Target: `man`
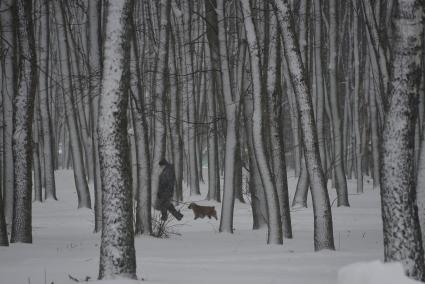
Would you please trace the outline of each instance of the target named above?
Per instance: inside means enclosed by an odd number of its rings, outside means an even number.
[[[162,159],[159,163],[160,167],[162,171],[159,177],[159,181],[157,197],[157,201],[154,209],[160,210],[162,215],[161,218],[163,221],[167,220],[168,214],[168,210],[179,222],[184,215],[177,211],[171,202],[171,199],[173,196],[175,180],[175,176],[173,167],[166,159]]]

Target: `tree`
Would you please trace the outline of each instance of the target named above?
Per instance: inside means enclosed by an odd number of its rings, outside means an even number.
[[[72,77],[72,49],[70,45],[70,35],[67,30],[67,16],[64,2],[60,0],[55,1],[56,20],[58,32],[58,41],[60,45],[59,53],[60,57],[60,63],[63,87],[62,85],[62,95],[64,103],[67,128],[69,133],[70,147],[72,157],[74,177],[78,199],[78,208],[91,208],[91,202],[83,158],[82,145],[80,138],[75,106],[75,99],[74,94],[76,89]]]
[[[40,23],[42,27],[40,39],[39,61],[42,66],[42,72],[39,72],[39,102],[42,125],[43,141],[45,187],[45,199],[52,199],[56,200],[56,193],[54,169],[54,158],[53,137],[49,101],[49,59],[50,26],[49,21],[50,9],[49,0],[42,0],[41,6],[42,10],[41,14]]]
[[[254,108],[252,116],[253,126],[253,134],[254,151],[264,190],[267,203],[268,219],[268,238],[267,243],[272,244],[283,244],[282,225],[278,196],[275,183],[272,177],[272,173],[268,164],[262,135],[262,126],[263,116],[262,112],[261,95],[260,64],[259,60],[260,56],[259,50],[250,8],[249,0],[241,0],[243,14],[246,34],[251,60],[251,74],[253,82],[253,94]]]
[[[37,65],[32,16],[32,5],[31,1],[20,0],[15,2],[15,18],[17,30],[17,39],[19,44],[17,64],[14,71],[17,72],[17,86],[13,100],[13,147],[14,181],[14,201],[13,218],[11,236],[11,242],[32,243],[32,144],[32,128],[34,104],[36,91],[37,73]]]
[[[314,244],[315,250],[328,249],[334,250],[332,217],[329,199],[322,167],[321,166],[317,137],[317,132],[313,114],[312,102],[309,90],[306,81],[306,76],[301,59],[300,51],[295,40],[295,35],[294,28],[292,24],[292,15],[287,1],[283,0],[274,0],[276,16],[279,23],[284,44],[284,50],[286,59],[288,63],[289,71],[297,101],[298,109],[300,115],[302,136],[305,159],[309,177],[313,202],[314,222]]]
[[[414,162],[414,141],[415,121],[417,113],[416,108],[420,83],[423,43],[423,25],[422,21],[423,11],[422,1],[414,0],[398,0],[395,6],[392,22],[394,27],[392,44],[393,48],[390,85],[387,96],[389,105],[385,116],[382,140],[380,172],[381,198],[384,239],[384,256],[386,262],[399,261],[403,263],[407,275],[419,280],[424,280],[424,259],[421,234],[420,230],[416,205]]]
[[[152,80],[156,83],[154,92],[154,101],[156,113],[155,116],[155,125],[154,140],[155,142],[153,152],[151,177],[152,201],[154,207],[158,196],[157,195],[160,171],[159,162],[161,159],[165,157],[166,147],[166,124],[165,111],[166,73],[168,54],[169,28],[168,29],[169,21],[169,17],[171,6],[171,0],[161,0],[159,3],[160,16],[159,31],[157,61],[156,71]]]
[[[13,6],[13,0],[8,0],[6,1],[0,1],[0,7],[3,12],[0,18],[2,28],[3,48],[5,52],[4,57],[4,70],[3,74],[5,79],[2,85],[3,107],[4,139],[3,143],[4,153],[4,177],[3,181],[4,187],[3,195],[5,219],[7,224],[12,224],[14,199],[14,177],[13,154],[12,146],[13,126],[13,99],[16,87],[15,80],[16,52],[15,46],[16,45],[13,27],[14,10]]]
[[[106,4],[105,34],[102,88],[100,99],[98,133],[103,205],[102,210],[102,217],[103,221],[100,252],[99,279],[108,279],[117,277],[136,278],[136,263],[134,241],[131,181],[128,151],[127,126],[127,118],[128,96],[130,84],[130,76],[129,71],[131,28],[130,29],[131,14],[133,7],[133,1],[109,0]]]
[[[238,99],[232,91],[231,84],[227,45],[225,22],[225,9],[223,0],[218,0],[216,10],[217,16],[218,38],[218,51],[214,50],[219,56],[220,60],[221,80],[222,91],[224,97],[226,117],[226,130],[225,153],[224,170],[223,201],[220,222],[220,232],[226,232],[233,233],[233,220],[234,202],[235,190],[234,185],[235,167],[236,147],[237,141],[236,137],[237,127]]]

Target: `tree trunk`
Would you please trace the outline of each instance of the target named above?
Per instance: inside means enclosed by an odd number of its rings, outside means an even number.
[[[389,104],[385,118],[382,139],[380,174],[381,172],[381,198],[384,240],[384,256],[386,262],[401,261],[404,266],[407,275],[418,280],[424,280],[424,257],[416,203],[415,180],[415,174],[413,170],[414,160],[414,128],[417,111],[416,107],[420,83],[423,46],[423,28],[422,19],[423,15],[422,2],[415,0],[399,0],[392,19],[394,30],[392,46],[393,50],[392,77],[388,92]]]
[[[36,91],[37,69],[37,65],[32,16],[32,6],[30,1],[20,0],[15,3],[16,15],[17,39],[19,43],[19,47],[18,52],[19,56],[16,67],[17,81],[17,87],[13,101],[13,153],[14,175],[14,202],[13,219],[11,237],[11,243],[21,242],[22,243],[32,243],[32,141],[32,128],[34,104]]]
[[[362,162],[363,158],[362,151],[362,144],[360,124],[361,111],[360,106],[360,72],[359,43],[358,20],[358,16],[357,12],[353,12],[353,30],[352,28],[353,37],[354,66],[354,113],[353,117],[354,123],[355,141],[356,163],[357,193],[363,193],[363,179]],[[357,0],[353,0],[353,7],[354,11],[357,11]]]
[[[13,17],[12,0],[8,0],[4,1],[0,1],[0,7],[3,12],[0,18],[2,27],[8,27],[1,31],[4,40],[13,44],[7,48],[5,48],[6,54],[4,54],[4,76],[5,80],[2,85],[3,101],[4,140],[4,178],[3,182],[4,188],[3,196],[4,206],[4,211],[6,223],[11,225],[13,217],[14,197],[14,176],[13,153],[12,147],[13,125],[13,98],[16,91],[16,80],[15,75],[17,47],[16,38],[12,29],[13,23]]]
[[[152,200],[152,205],[155,206],[157,198],[160,171],[159,162],[162,158],[165,158],[166,140],[166,129],[165,108],[164,103],[165,99],[166,71],[167,66],[166,66],[168,54],[168,45],[169,33],[168,29],[171,0],[161,0],[159,3],[159,8],[161,17],[159,30],[158,57],[156,71],[157,69],[156,75],[153,76],[153,80],[156,84],[154,94],[154,102],[156,111],[155,116],[155,134],[154,141],[155,141],[153,153],[151,178]]]
[[[44,169],[45,191],[45,198],[46,200],[50,199],[57,200],[56,191],[54,169],[54,157],[53,136],[50,113],[49,106],[49,62],[50,58],[49,55],[50,29],[49,21],[50,9],[48,0],[42,0],[41,7],[42,10],[41,15],[41,34],[39,42],[40,46],[40,54],[39,59],[43,72],[39,72],[39,101],[42,126],[43,139]]]
[[[301,128],[303,136],[304,152],[306,163],[310,181],[313,202],[314,222],[314,244],[315,250],[328,249],[334,250],[332,218],[331,209],[322,167],[321,166],[318,146],[316,124],[315,126],[311,97],[306,83],[304,70],[299,50],[296,45],[294,29],[292,25],[292,17],[287,3],[280,0],[275,0],[277,18],[280,26],[284,44],[285,55],[288,63],[291,79],[297,100],[301,121]]]
[[[347,186],[346,178],[343,163],[342,127],[341,123],[339,105],[338,96],[337,64],[337,11],[336,13],[337,5],[336,0],[329,0],[329,75],[329,98],[331,106],[331,117],[333,133],[334,159],[334,167],[336,180],[337,200],[337,206],[349,206]]]
[[[253,217],[253,228],[254,230],[262,228],[266,226],[268,218],[263,186],[255,158],[252,131],[253,133],[252,123],[253,103],[251,98],[247,96],[244,96],[243,101],[244,108],[245,126],[249,164],[249,185],[251,200],[251,205]]]
[[[267,204],[268,218],[268,244],[283,244],[282,225],[279,205],[279,197],[277,193],[276,186],[273,180],[272,173],[268,164],[262,135],[262,124],[263,118],[261,100],[261,96],[260,61],[259,63],[260,55],[250,8],[249,0],[241,0],[245,28],[248,45],[250,53],[251,65],[251,72],[253,87],[254,109],[252,117],[253,125],[253,135],[254,151],[264,189]]]
[[[94,223],[95,221],[94,231],[97,232],[101,231],[102,227],[102,190],[100,176],[100,170],[98,144],[98,136],[97,131],[98,125],[99,99],[101,92],[100,84],[101,80],[101,56],[101,51],[99,39],[99,33],[101,32],[100,21],[99,22],[101,0],[88,0],[89,18],[88,16],[89,32],[89,43],[88,47],[89,57],[89,72],[92,79],[90,86],[90,118],[92,122],[92,128],[91,126],[92,134],[91,134],[93,149],[92,155],[93,153],[94,195]],[[99,71],[98,77],[95,74]],[[94,80],[95,77],[98,80]]]
[[[71,67],[69,61],[71,57],[70,54],[71,52],[68,39],[69,36],[65,27],[66,17],[63,5],[64,3],[55,2],[57,27],[58,33],[58,41],[60,45],[60,54],[62,74],[62,81],[64,85],[62,94],[65,106],[65,112],[68,129],[69,134],[74,176],[78,199],[78,208],[91,208],[91,201],[86,176],[83,158],[82,147],[78,132],[76,113],[74,107],[74,101],[72,84]]]
[[[135,74],[132,78],[136,80],[136,84],[137,90],[134,95],[133,100],[135,107],[133,115],[137,154],[137,169],[138,187],[136,213],[136,226],[135,230],[136,234],[147,235],[152,235],[151,196],[152,192],[151,187],[151,171],[148,132],[149,131],[147,122],[144,95],[144,90],[142,86],[142,76],[140,68],[139,47],[137,40],[135,23],[133,18],[132,23],[132,46],[133,62],[135,66]]]
[[[234,185],[235,154],[236,150],[237,113],[238,109],[236,95],[232,93],[228,55],[225,22],[225,9],[223,0],[218,0],[216,10],[217,14],[218,40],[218,51],[220,62],[222,89],[224,97],[226,113],[226,137],[225,146],[224,177],[223,200],[219,231],[224,232],[233,233],[233,223],[234,201],[235,190]]]
[[[220,92],[220,75],[218,71],[220,67],[219,51],[217,33],[217,15],[215,11],[216,4],[215,0],[205,1],[206,27],[206,31],[208,42],[205,48],[205,53],[206,67],[209,71],[208,73],[210,86],[207,92],[207,101],[209,126],[208,145],[208,198],[220,202],[221,199],[220,188],[219,153],[218,148],[218,128],[217,109],[218,101],[217,96]]]
[[[106,7],[104,57],[102,85],[102,93],[100,99],[98,134],[99,140],[99,150],[103,200],[103,206],[102,210],[103,222],[100,251],[99,274],[99,279],[131,278],[136,280],[136,261],[134,244],[133,217],[131,190],[131,178],[129,164],[127,130],[127,116],[128,96],[130,84],[129,64],[130,58],[130,28],[131,14],[133,7],[133,1],[109,1]]]

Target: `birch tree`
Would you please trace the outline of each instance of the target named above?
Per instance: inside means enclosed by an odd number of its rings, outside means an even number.
[[[418,280],[424,280],[424,258],[417,209],[415,204],[416,200],[414,173],[413,169],[414,163],[414,142],[415,120],[417,114],[416,105],[420,85],[423,42],[423,6],[421,1],[413,0],[398,0],[392,19],[392,23],[394,27],[393,36],[393,59],[391,69],[391,79],[387,96],[389,104],[385,117],[382,137],[381,160],[380,170],[381,198],[384,239],[384,257],[387,262],[399,261],[403,263],[407,275]]]
[[[128,95],[130,84],[129,64],[130,56],[130,44],[131,32],[130,25],[133,1],[110,0],[106,4],[105,33],[102,87],[100,100],[98,132],[103,205],[102,210],[103,223],[100,250],[99,279],[113,279],[119,277],[136,279],[136,263],[134,241],[131,178],[129,163],[127,131],[127,117]]]

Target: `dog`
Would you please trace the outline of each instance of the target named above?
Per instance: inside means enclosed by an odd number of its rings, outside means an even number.
[[[198,218],[203,218],[207,216],[210,220],[212,216],[213,217],[217,220],[217,213],[214,206],[201,206],[194,203],[191,203],[188,207],[188,208],[193,210],[195,220]]]

